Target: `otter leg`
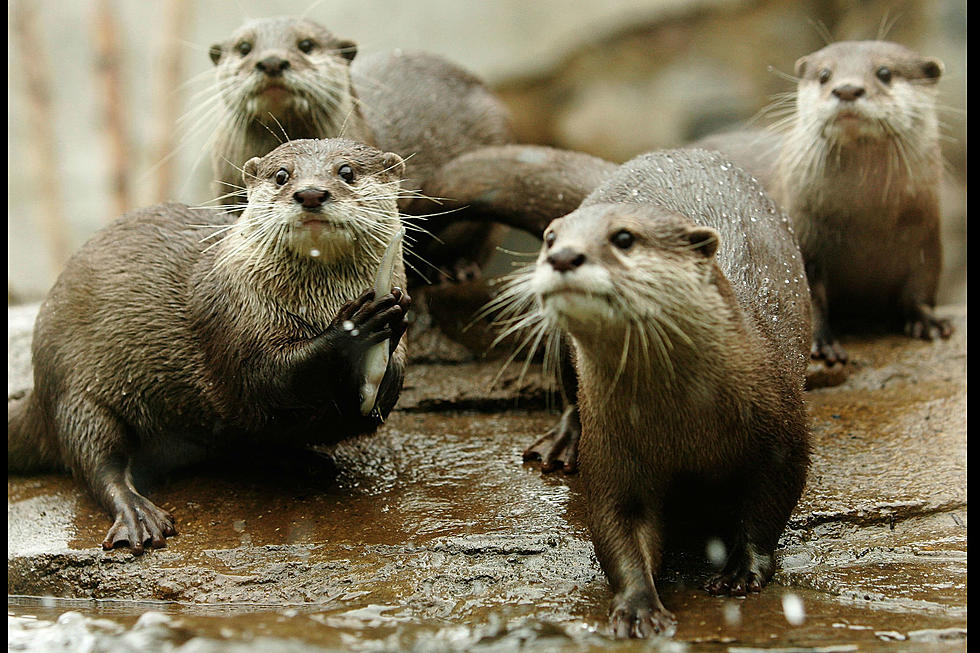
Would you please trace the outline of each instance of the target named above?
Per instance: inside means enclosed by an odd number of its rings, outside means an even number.
[[[578,380],[574,360],[574,352],[567,338],[562,338],[559,375],[561,387],[566,406],[556,425],[526,449],[523,453],[523,461],[542,460],[541,470],[544,474],[561,468],[567,475],[576,472],[578,464],[578,450],[581,433],[581,423],[577,406]]]
[[[906,335],[917,339],[934,340],[938,338],[947,339],[952,333],[952,326],[948,320],[938,317],[934,314],[935,292],[938,281],[936,272],[941,266],[941,257],[938,251],[933,251],[922,264],[913,268],[903,289],[900,301],[905,322],[904,329]],[[938,250],[938,242],[934,248]]]
[[[810,291],[812,314],[812,332],[811,359],[822,360],[829,366],[839,363],[847,363],[848,355],[830,329],[828,317],[828,305],[826,285],[823,276],[816,267],[808,264],[806,268]]]
[[[904,321],[904,332],[910,337],[918,339],[933,340],[940,338],[948,338],[952,333],[952,326],[948,320],[937,317],[933,311],[942,263],[942,247],[940,238],[938,220],[933,216],[920,214],[916,216],[918,222],[926,231],[916,255],[911,256],[909,270],[899,299]]]
[[[177,534],[172,516],[141,495],[134,486],[126,452],[128,436],[125,426],[107,410],[83,399],[63,412],[58,421],[58,430],[67,459],[75,474],[84,480],[92,494],[114,522],[101,546],[107,550],[126,544],[134,554],[142,554],[145,547],[161,548],[166,546],[166,538]]]
[[[610,606],[609,621],[611,632],[617,637],[645,638],[655,634],[671,635],[676,627],[676,620],[661,602],[654,581],[662,560],[662,541],[660,516],[642,507],[634,500],[616,501],[606,496],[599,505],[589,505],[592,516],[592,535],[597,557],[609,580],[614,596]]]
[[[558,422],[547,432],[526,449],[523,453],[523,461],[542,460],[541,471],[546,473],[560,469],[569,474],[574,473],[577,468],[578,445],[581,435],[581,425],[576,404],[567,405]]]
[[[798,441],[798,433],[805,432],[805,424],[801,423],[797,432],[770,436],[759,436],[768,442],[784,442],[791,437],[791,445],[775,452],[749,475],[741,476],[738,490],[741,494],[736,509],[735,534],[724,566],[720,572],[709,579],[703,588],[711,594],[720,595],[744,596],[751,592],[759,592],[775,571],[775,548],[792,511],[798,501],[804,487],[807,464],[806,444]]]

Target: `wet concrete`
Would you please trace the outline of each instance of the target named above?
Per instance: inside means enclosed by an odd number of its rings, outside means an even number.
[[[638,650],[648,643],[614,641],[605,634],[605,611],[611,596],[588,539],[576,477],[548,476],[521,462],[520,450],[557,419],[539,371],[513,366],[498,377],[500,361],[414,364],[396,411],[379,432],[320,452],[279,461],[225,460],[176,475],[150,491],[151,498],[176,516],[179,533],[164,549],[136,557],[123,550],[104,552],[98,547],[110,522],[72,479],[60,476],[8,477],[8,650],[322,651],[327,650]],[[950,341],[929,344],[896,337],[845,340],[856,367],[844,385],[808,392],[814,439],[813,466],[806,491],[779,546],[780,571],[761,595],[740,599],[710,597],[697,587],[709,571],[699,555],[672,556],[667,562],[661,597],[679,621],[676,636],[653,647],[669,651],[745,651],[749,650],[890,651],[963,650],[966,646],[966,310],[947,308],[958,330]],[[8,318],[8,392],[23,384],[23,359],[16,358],[17,316]]]

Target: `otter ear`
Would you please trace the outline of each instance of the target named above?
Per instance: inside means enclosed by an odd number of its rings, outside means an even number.
[[[805,75],[808,62],[807,56],[803,56],[798,59],[795,63],[795,73],[798,78],[801,78]]]
[[[944,66],[942,61],[936,58],[927,58],[922,61],[919,66],[920,70],[925,78],[930,81],[935,82],[941,77],[944,71]]]
[[[349,61],[353,61],[356,56],[358,50],[355,42],[350,40],[341,40],[337,46],[340,55]]]
[[[215,44],[210,47],[209,51],[209,55],[214,65],[217,65],[219,62],[223,53],[221,44]]]
[[[254,157],[246,162],[243,167],[243,180],[246,186],[250,185],[251,182],[257,179],[258,166],[260,162],[260,157]]]
[[[716,253],[720,240],[720,234],[715,230],[709,227],[704,227],[696,226],[689,229],[686,236],[692,250],[700,254],[706,258],[711,258]]]
[[[388,152],[382,155],[382,161],[383,169],[392,179],[399,180],[403,178],[405,170],[405,163],[401,156],[392,152]]]

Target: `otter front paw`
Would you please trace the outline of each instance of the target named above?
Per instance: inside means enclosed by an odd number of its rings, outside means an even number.
[[[128,545],[133,554],[141,555],[147,545],[151,548],[162,548],[166,546],[166,538],[177,534],[172,516],[142,496],[135,494],[117,504],[114,522],[102,544],[104,550],[110,550],[119,546]]]
[[[523,452],[523,458],[524,462],[538,460],[542,461],[541,472],[546,473],[560,469],[567,474],[571,474],[577,471],[577,457],[579,440],[581,435],[581,428],[576,407],[572,405],[567,407],[558,422],[546,433]]]
[[[938,318],[932,315],[921,315],[909,320],[905,325],[905,334],[911,338],[927,340],[934,340],[938,338],[947,339],[952,335],[953,328],[950,322],[945,319]]]
[[[355,357],[360,357],[371,346],[389,339],[397,341],[406,330],[405,313],[411,301],[407,294],[395,287],[389,294],[376,298],[373,290],[367,290],[356,299],[343,305],[328,329],[334,345],[338,351],[345,352]]]
[[[729,558],[721,572],[713,576],[705,583],[704,588],[709,594],[716,595],[745,596],[749,593],[760,592],[771,576],[775,568],[774,556],[756,552],[753,546],[747,545],[740,551],[736,550]]]
[[[848,359],[848,355],[846,351],[829,331],[818,334],[815,334],[811,345],[811,359],[818,360],[823,360],[827,366],[832,366],[838,363],[845,364]]]
[[[612,634],[618,638],[645,638],[655,635],[672,636],[676,630],[676,618],[660,604],[659,600],[653,601],[650,597],[643,594],[634,594],[628,596],[618,595],[614,598],[610,610],[609,623]]]

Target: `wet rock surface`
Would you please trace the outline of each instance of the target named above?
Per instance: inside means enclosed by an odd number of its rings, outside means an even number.
[[[379,432],[321,451],[276,460],[266,455],[219,461],[175,475],[149,491],[150,498],[176,515],[179,534],[165,548],[136,557],[124,550],[103,552],[99,545],[110,522],[74,480],[64,476],[8,477],[8,650],[227,651],[417,650],[635,650],[649,645],[609,639],[604,615],[611,595],[588,538],[577,476],[546,475],[520,461],[523,448],[558,419],[543,377],[534,365],[521,377],[519,364],[500,373],[500,361],[414,365],[397,409]],[[963,650],[966,646],[966,310],[946,309],[957,329],[951,341],[925,343],[894,336],[844,341],[856,365],[844,384],[807,393],[815,445],[808,487],[780,543],[780,570],[761,595],[740,599],[710,597],[698,587],[710,569],[696,553],[669,556],[661,585],[663,602],[679,619],[677,634],[658,648],[671,651],[821,650]],[[8,394],[30,383],[22,352],[32,309],[8,310]]]

